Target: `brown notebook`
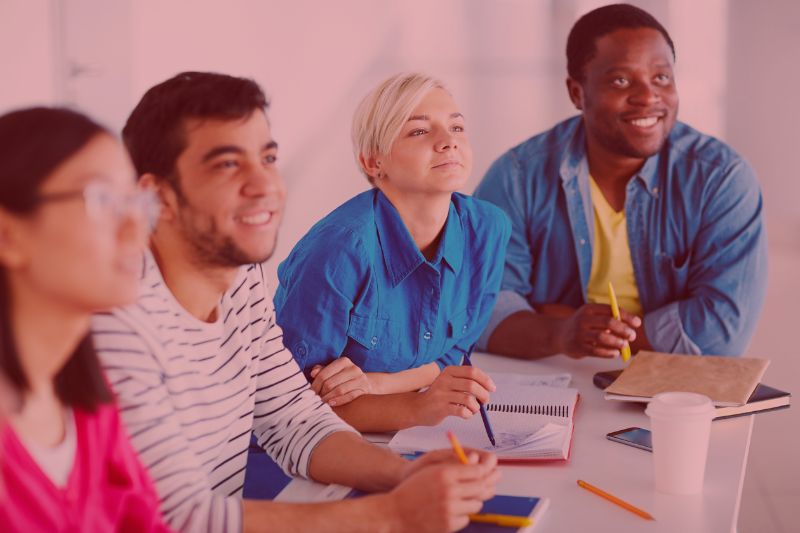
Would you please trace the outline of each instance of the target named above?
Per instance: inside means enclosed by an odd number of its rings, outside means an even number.
[[[630,364],[606,391],[606,399],[611,399],[646,402],[658,393],[675,391],[694,392],[706,395],[718,406],[733,406],[746,404],[761,379],[770,361],[764,359],[670,354],[641,351],[632,360]]]

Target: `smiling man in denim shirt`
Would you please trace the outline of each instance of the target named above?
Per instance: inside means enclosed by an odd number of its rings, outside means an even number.
[[[754,172],[744,160],[728,146],[677,121],[678,97],[673,71],[675,48],[666,30],[651,15],[635,7],[621,4],[598,8],[577,21],[567,40],[569,98],[582,113],[509,150],[492,165],[474,195],[503,207],[513,224],[501,290],[491,318],[479,344],[489,351],[522,358],[536,358],[562,352],[570,356],[616,357],[626,341],[634,348],[689,354],[740,355],[746,349],[762,306],[766,284],[767,260],[762,198]],[[616,287],[623,310],[621,320],[612,319],[607,290],[609,281]]]

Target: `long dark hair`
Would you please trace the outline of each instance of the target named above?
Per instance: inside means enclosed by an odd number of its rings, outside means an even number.
[[[0,206],[7,211],[22,216],[32,214],[39,204],[38,197],[41,186],[58,166],[77,153],[93,138],[108,131],[84,115],[67,109],[38,107],[19,110],[0,116]],[[88,331],[54,379],[55,392],[64,404],[93,411],[98,404],[111,402],[112,396],[102,372],[90,335]],[[29,389],[29,381],[21,365],[11,325],[11,291],[5,270],[0,264],[0,370],[11,387],[21,394]]]

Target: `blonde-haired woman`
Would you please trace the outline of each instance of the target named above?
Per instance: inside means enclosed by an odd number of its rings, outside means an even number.
[[[299,242],[278,270],[280,285],[274,297],[278,323],[283,328],[284,342],[312,381],[312,387],[347,421],[361,431],[386,431],[417,425],[434,425],[447,416],[471,417],[494,389],[491,379],[478,369],[460,365],[463,354],[469,350],[486,325],[500,285],[510,225],[503,213],[492,205],[455,192],[465,184],[472,168],[472,152],[465,129],[465,119],[449,91],[437,79],[419,74],[399,74],[384,81],[366,96],[355,112],[352,136],[358,165],[374,188],[354,197],[317,223]]]

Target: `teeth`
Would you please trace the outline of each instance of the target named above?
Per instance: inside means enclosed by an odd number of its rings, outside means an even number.
[[[254,225],[267,224],[271,219],[272,215],[270,212],[266,212],[255,215],[239,217],[239,220],[245,224]]]
[[[654,125],[658,122],[658,117],[649,117],[647,118],[636,119],[629,121],[634,125],[640,127],[649,127]]]

